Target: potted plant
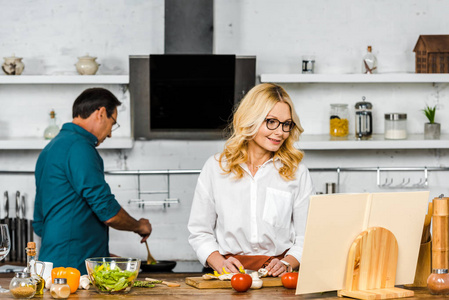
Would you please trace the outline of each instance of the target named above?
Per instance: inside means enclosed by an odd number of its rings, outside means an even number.
[[[437,107],[436,105],[432,107],[426,105],[425,109],[422,110],[429,121],[428,123],[425,123],[424,132],[424,138],[427,139],[439,139],[440,137],[440,123],[436,123],[435,120],[436,109]]]

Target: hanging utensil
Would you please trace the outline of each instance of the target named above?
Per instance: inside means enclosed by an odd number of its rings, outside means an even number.
[[[157,262],[153,257],[150,252],[149,247],[147,241],[145,241],[145,243],[148,255],[147,256],[147,262],[148,266],[150,264],[156,264]]]

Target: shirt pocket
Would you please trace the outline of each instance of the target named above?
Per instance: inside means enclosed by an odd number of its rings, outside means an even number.
[[[275,227],[282,228],[289,228],[291,223],[292,215],[292,193],[271,188],[268,187],[266,191],[265,207],[263,213],[263,220],[271,225]]]

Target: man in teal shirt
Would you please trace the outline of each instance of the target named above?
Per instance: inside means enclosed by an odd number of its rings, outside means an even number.
[[[73,107],[73,122],[64,124],[60,132],[43,150],[39,156],[35,171],[36,191],[33,226],[36,234],[42,238],[39,260],[53,262],[54,267],[74,267],[86,275],[85,259],[91,257],[104,257],[110,256],[108,243],[108,226],[120,230],[133,231],[142,237],[141,243],[145,241],[151,233],[152,228],[148,219],[134,220],[118,203],[105,180],[103,161],[96,148],[108,137],[110,137],[114,126],[119,127],[116,121],[117,117],[117,106],[121,105],[120,101],[109,91],[101,88],[93,88],[84,91],[75,101]]]

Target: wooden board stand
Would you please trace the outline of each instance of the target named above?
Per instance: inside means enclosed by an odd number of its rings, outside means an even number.
[[[343,296],[360,299],[385,299],[409,297],[414,295],[413,291],[394,287],[395,282],[398,257],[398,243],[393,233],[386,229],[381,227],[372,227],[362,232],[354,241],[349,250],[346,269],[344,289],[338,291],[338,296],[343,298]]]

